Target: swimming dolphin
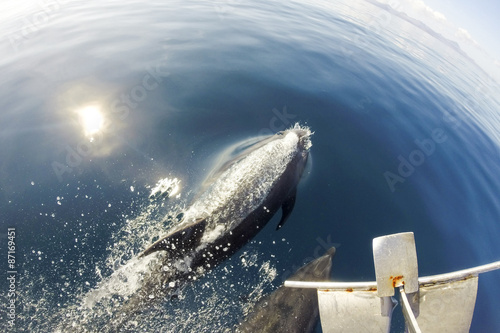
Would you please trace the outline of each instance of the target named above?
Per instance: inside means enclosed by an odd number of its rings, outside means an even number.
[[[194,280],[233,254],[253,238],[281,208],[282,216],[277,228],[282,227],[292,212],[295,202],[297,186],[306,165],[311,144],[310,138],[312,134],[309,128],[295,123],[294,127],[257,142],[245,149],[232,160],[226,163],[211,179],[205,190],[192,204],[187,210],[181,223],[144,251],[139,258],[154,255],[159,256],[158,263],[144,279],[138,292],[128,300],[115,322],[119,323],[128,318],[130,313],[135,313],[156,300],[161,300],[172,294],[188,282]]]
[[[241,323],[236,327],[235,332],[240,333],[258,332],[267,333],[302,333],[313,332],[315,325],[319,318],[319,310],[316,289],[311,289],[289,288],[282,286],[269,295],[264,297],[255,305],[253,309]],[[330,277],[332,264],[332,259],[336,251],[333,246],[322,256],[300,268],[290,279],[296,281],[328,281]]]

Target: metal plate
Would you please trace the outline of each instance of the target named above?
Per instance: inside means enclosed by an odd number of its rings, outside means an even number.
[[[419,326],[422,332],[437,332],[441,333],[450,332],[456,333],[465,332],[469,332],[475,305],[477,292],[478,280],[477,275],[463,280],[455,281],[444,284],[437,284],[426,286],[421,286],[419,293],[419,313],[417,320]]]
[[[414,237],[412,232],[407,232],[380,237],[373,239],[373,252],[378,292],[378,297],[394,296],[394,287],[404,286],[406,293],[418,292],[418,267],[416,250]]]
[[[390,330],[392,311],[395,305],[389,297],[380,299],[377,295],[376,291],[328,291],[318,290],[318,299],[322,329],[324,333],[328,333],[351,332],[355,333],[362,332],[373,332],[388,333]],[[381,312],[385,312],[388,316],[383,316]]]

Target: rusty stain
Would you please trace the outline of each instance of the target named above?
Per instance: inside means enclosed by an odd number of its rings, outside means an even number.
[[[397,286],[399,281],[400,281],[404,278],[403,275],[400,275],[395,277],[391,276],[390,279],[392,279],[392,283],[393,287],[396,287]],[[404,286],[404,281],[402,283]]]
[[[367,291],[377,291],[377,288],[376,287],[372,287]]]
[[[353,292],[353,288],[348,288],[347,287],[346,292]]]

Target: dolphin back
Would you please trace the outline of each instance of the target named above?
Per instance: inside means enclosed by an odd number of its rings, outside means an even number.
[[[282,286],[269,295],[262,298],[255,306],[253,310],[238,326],[234,331],[240,333],[260,332],[267,333],[304,333],[313,332],[315,326],[319,318],[319,310],[316,289],[287,288]],[[325,254],[302,267],[293,275],[288,279],[300,281],[326,281],[330,278],[332,263],[332,259],[335,254],[335,248],[331,247]]]

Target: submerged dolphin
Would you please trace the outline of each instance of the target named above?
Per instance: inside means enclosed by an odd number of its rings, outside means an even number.
[[[281,286],[277,290],[261,299],[256,305],[253,310],[238,326],[234,332],[243,333],[255,332],[272,333],[302,333],[313,332],[314,328],[319,317],[319,310],[316,289],[310,289],[288,288]],[[331,247],[323,256],[316,259],[301,268],[292,276],[288,279],[296,281],[325,281],[329,280],[332,266],[332,259],[335,254],[335,248]]]
[[[175,293],[178,288],[202,275],[208,270],[228,258],[254,237],[267,223],[280,208],[283,212],[278,228],[285,223],[294,206],[298,183],[305,168],[311,143],[310,138],[312,134],[309,128],[297,125],[258,142],[247,148],[215,174],[215,178],[185,212],[183,221],[142,253],[140,257],[148,256],[152,254],[159,256],[159,262],[144,279],[140,290],[127,301],[117,321],[122,322],[128,314],[138,312],[149,303]]]

